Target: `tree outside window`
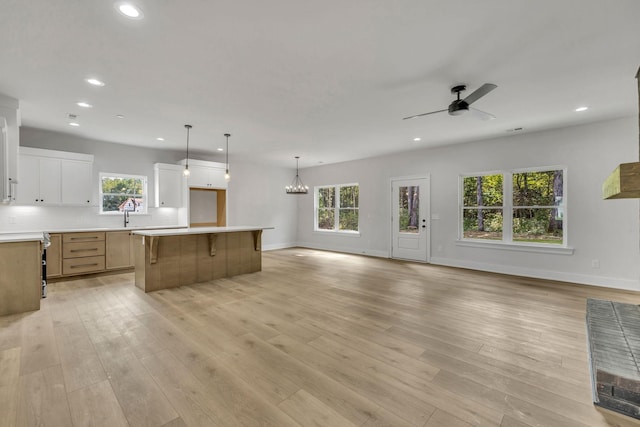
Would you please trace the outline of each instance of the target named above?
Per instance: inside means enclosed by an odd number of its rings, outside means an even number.
[[[315,229],[319,231],[328,231],[357,232],[359,229],[359,186],[355,184],[340,185],[317,187],[315,189],[316,220]]]

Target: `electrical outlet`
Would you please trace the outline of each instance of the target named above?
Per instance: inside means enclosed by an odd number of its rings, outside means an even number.
[[[443,247],[442,245],[438,245],[436,250],[438,251],[436,252],[441,252],[443,251]]]
[[[11,224],[15,224],[16,222],[16,217],[10,216],[8,218],[8,223]]]
[[[598,259],[594,259],[593,261],[592,259],[591,265],[593,269],[599,269],[600,267],[600,263]]]

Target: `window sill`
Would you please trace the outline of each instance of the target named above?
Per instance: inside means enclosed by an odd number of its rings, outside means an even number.
[[[118,216],[122,217],[124,214],[121,212],[99,212],[99,215],[110,216]],[[151,216],[151,214],[147,213],[138,213],[131,212],[130,211],[129,216],[141,217],[139,216]]]
[[[314,230],[314,233],[318,234],[331,235],[337,235],[351,237],[360,237],[360,232],[348,231],[343,231],[323,230]]]
[[[575,249],[571,247],[521,243],[506,243],[494,241],[464,240],[456,240],[456,245],[459,246],[505,250],[512,251],[527,252],[551,254],[562,255],[573,255]]]

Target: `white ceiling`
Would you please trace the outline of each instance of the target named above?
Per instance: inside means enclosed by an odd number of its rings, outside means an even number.
[[[260,159],[277,165],[294,166],[293,156],[301,155],[301,167],[510,134],[507,130],[522,126],[525,132],[637,114],[636,70],[640,64],[640,1],[634,0],[350,0],[296,1],[131,0],[144,11],[144,20],[128,20],[118,13],[112,0],[2,0],[0,16],[0,93],[20,99],[23,125],[76,134],[90,138],[146,147],[185,149],[185,123],[192,124],[191,149],[212,152],[224,145],[223,133],[230,132],[230,158]],[[499,87],[473,105],[498,117],[488,123],[468,116],[451,117],[447,113],[404,121],[402,117],[447,107],[453,98],[448,89],[459,82],[468,84],[467,95],[487,81]],[[95,76],[107,82],[104,88],[91,87],[83,79]],[[79,128],[69,127],[66,113],[78,114]],[[82,109],[74,104],[82,100],[94,105],[93,109]],[[592,108],[580,114],[572,110],[586,104]]]

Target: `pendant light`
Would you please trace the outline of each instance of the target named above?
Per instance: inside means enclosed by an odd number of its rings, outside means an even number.
[[[229,172],[229,162],[228,157],[229,149],[228,138],[232,135],[228,133],[223,134],[226,138],[226,166],[225,181],[228,182],[229,182],[231,178]]]
[[[190,175],[189,166],[189,132],[192,127],[191,125],[187,124],[183,126],[187,129],[187,133],[186,158],[185,169],[183,170],[183,174],[186,178]]]
[[[299,156],[295,156],[296,162],[296,174],[294,179],[290,185],[285,187],[286,193],[291,194],[307,194],[308,190],[308,186],[305,186],[299,176],[299,167],[298,169]]]

